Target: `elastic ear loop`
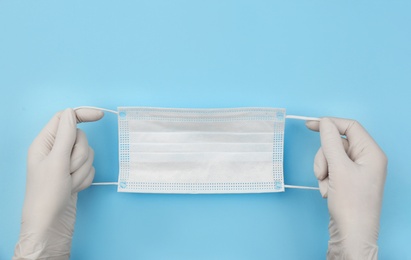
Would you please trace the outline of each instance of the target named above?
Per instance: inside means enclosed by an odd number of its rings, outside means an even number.
[[[291,115],[286,115],[286,119],[292,119],[308,121],[320,121],[320,118],[312,117],[301,116]],[[108,109],[90,106],[81,106],[73,109],[74,111],[82,108],[93,109],[111,113],[118,115],[119,114],[117,111]],[[317,187],[302,186],[292,185],[284,185],[285,188],[301,189],[312,190],[319,190],[319,188]],[[90,185],[97,186],[115,185],[118,186],[118,182],[94,182]]]

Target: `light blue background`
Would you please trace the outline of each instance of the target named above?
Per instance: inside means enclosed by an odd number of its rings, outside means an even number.
[[[380,259],[410,259],[411,224],[410,121],[411,104],[409,91],[411,80],[411,3],[397,1],[77,1],[0,1],[0,232],[0,259],[11,259],[18,236],[25,185],[25,162],[28,145],[57,110],[84,105],[91,105],[114,109],[118,106],[194,107],[200,108],[257,106],[285,107],[289,114],[356,118],[367,128],[389,157],[389,168],[384,197],[380,237]],[[316,191],[292,190],[277,194],[216,195],[161,195],[116,193],[116,187],[92,187],[79,194],[77,221],[72,248],[72,259],[325,259],[328,238],[328,215],[326,202]],[[320,144],[318,134],[307,130],[302,122],[287,121],[285,147],[285,179],[287,184],[304,185],[317,185],[312,170],[313,158]],[[99,122],[80,126],[87,134],[95,153],[96,181],[116,181],[118,169],[117,146],[117,121],[114,115],[108,114]]]

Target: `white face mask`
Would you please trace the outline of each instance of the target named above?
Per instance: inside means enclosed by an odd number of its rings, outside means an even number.
[[[283,164],[283,153],[285,114],[285,109],[275,108],[240,108],[218,109],[186,109],[131,107],[119,107],[118,112],[101,109],[118,114],[119,140],[119,165],[118,192],[164,193],[248,193],[279,192],[284,191]]]

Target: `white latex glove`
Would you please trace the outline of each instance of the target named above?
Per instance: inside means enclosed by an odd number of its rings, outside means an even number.
[[[387,170],[387,157],[374,140],[358,122],[346,119],[330,118],[324,118],[319,122],[309,121],[305,124],[310,130],[320,131],[321,141],[321,146],[315,158],[314,171],[319,183],[321,195],[328,199],[328,205],[330,216],[329,230],[330,236],[327,259],[368,259],[378,259],[378,248],[377,244],[383,193]],[[340,136],[345,135],[346,139]]]
[[[103,117],[103,112],[90,109],[80,109],[74,112],[71,108],[56,114],[35,139],[29,149],[27,167],[26,191],[23,209],[20,235],[13,259],[51,259],[56,260],[69,258],[76,214],[77,193],[90,185],[93,179],[95,170],[92,165],[94,156],[93,150],[89,146],[85,134],[76,127],[77,123],[95,121]]]

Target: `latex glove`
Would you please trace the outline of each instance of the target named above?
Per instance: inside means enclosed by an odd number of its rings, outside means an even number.
[[[26,191],[23,209],[20,235],[13,259],[65,259],[69,258],[76,214],[77,193],[90,185],[93,179],[95,170],[92,165],[94,155],[93,151],[89,146],[85,134],[75,126],[80,122],[98,121],[104,114],[100,111],[89,109],[80,109],[75,112],[70,108],[62,112],[56,114],[35,139],[29,149],[27,167]]]
[[[378,259],[378,248],[377,243],[379,232],[380,215],[382,203],[383,192],[387,169],[387,158],[384,153],[373,139],[359,123],[353,120],[333,118],[324,118],[319,122],[309,121],[305,124],[310,130],[320,131],[321,141],[321,147],[315,157],[314,171],[319,183],[321,195],[328,199],[328,205],[330,216],[329,230],[330,236],[327,259]],[[346,139],[340,137],[345,134]]]

